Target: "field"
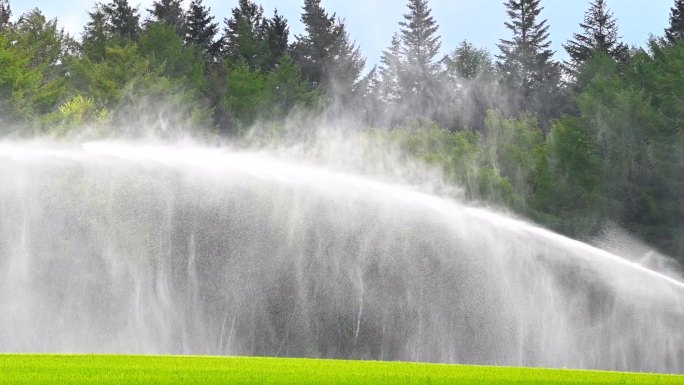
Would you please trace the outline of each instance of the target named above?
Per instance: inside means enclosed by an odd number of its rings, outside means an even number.
[[[14,384],[243,384],[431,384],[674,384],[684,384],[684,376],[564,370],[402,363],[296,359],[198,357],[178,356],[43,355],[0,355],[0,383],[5,385]]]

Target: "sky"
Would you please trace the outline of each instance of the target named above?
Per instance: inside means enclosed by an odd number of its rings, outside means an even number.
[[[497,46],[499,39],[510,37],[510,32],[503,26],[508,17],[502,0],[429,0],[433,16],[439,24],[439,32],[442,37],[442,55],[453,51],[460,42],[466,39],[477,47],[486,48],[494,55],[499,53]],[[360,47],[361,52],[367,59],[367,69],[378,63],[383,50],[389,46],[393,34],[399,31],[399,23],[407,11],[406,0],[322,0],[322,4],[326,10],[344,20],[350,36]],[[619,33],[628,45],[644,46],[650,35],[661,36],[668,23],[670,9],[674,4],[674,0],[607,0],[608,6],[618,20]],[[542,0],[543,11],[540,16],[548,20],[553,48],[556,52],[556,58],[562,60],[568,58],[562,46],[575,33],[580,31],[579,24],[583,19],[589,0]],[[87,12],[95,5],[95,0],[71,0],[65,1],[43,0],[9,0],[14,18],[37,6],[50,19],[57,18],[58,24],[73,35],[80,36],[88,17]],[[299,19],[303,0],[255,0],[262,5],[267,15],[272,15],[275,8],[288,19],[292,37],[304,31]],[[237,5],[238,0],[204,0],[204,4],[210,7],[216,21],[223,23],[223,19],[230,16],[230,10]],[[129,0],[132,5],[138,5],[143,17],[153,0]],[[190,0],[185,0],[184,4],[189,4]]]

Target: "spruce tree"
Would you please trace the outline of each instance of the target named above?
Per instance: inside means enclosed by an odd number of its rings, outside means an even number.
[[[498,94],[492,91],[497,89],[494,67],[490,53],[485,49],[475,47],[472,43],[464,40],[459,44],[457,48],[442,60],[444,68],[445,81],[449,82],[449,89],[445,94],[445,98],[451,98],[451,102],[445,108],[445,114],[451,129],[461,129],[465,127],[484,132],[487,114],[488,111],[496,108]]]
[[[266,48],[265,25],[266,22],[263,16],[263,8],[250,0],[239,0],[238,7],[233,8],[231,18],[224,19],[225,26],[223,35],[221,39],[222,43],[222,53],[234,62],[243,61],[252,70],[260,69],[264,61],[264,52]]]
[[[338,20],[336,23],[336,36],[327,59],[327,89],[344,102],[350,101],[357,93],[366,91],[362,82],[361,73],[365,65],[365,58],[362,57],[359,51],[359,47],[350,39],[344,23]]]
[[[671,11],[668,29],[667,27],[665,31],[665,36],[668,41],[673,44],[680,40],[684,37],[684,0],[675,0],[675,4]]]
[[[401,40],[398,34],[394,33],[390,47],[382,53],[380,66],[378,72],[379,79],[378,82],[378,88],[379,98],[386,103],[395,103],[399,101],[401,93],[399,82],[399,75],[402,69],[402,51]]]
[[[207,57],[213,57],[217,55],[219,47],[218,42],[213,41],[218,31],[218,23],[212,23],[214,18],[210,13],[210,8],[203,5],[202,0],[192,0],[186,15],[185,26],[185,43],[198,46]]]
[[[320,0],[305,0],[301,20],[305,28],[306,34],[297,36],[292,48],[292,53],[296,62],[301,66],[303,74],[307,80],[313,84],[322,87],[323,92],[330,96],[350,97],[356,90],[361,72],[365,64],[365,60],[360,54],[358,48],[350,41],[344,24],[336,19],[335,14],[329,15],[320,4]]]
[[[8,26],[10,22],[11,12],[10,6],[8,0],[0,0],[0,31],[4,29]]]
[[[107,19],[108,27],[111,33],[125,40],[137,41],[139,37],[140,31],[139,21],[140,17],[137,7],[132,7],[127,0],[112,0],[109,3],[102,5],[102,11]]]
[[[403,15],[404,21],[400,22],[403,63],[402,69],[399,73],[399,79],[403,101],[416,110],[412,110],[421,115],[425,113],[428,106],[433,103],[437,92],[438,82],[439,63],[434,60],[441,47],[440,37],[437,33],[438,27],[431,13],[427,0],[408,0],[409,13]]]
[[[102,8],[102,4],[97,4],[93,10],[88,13],[90,19],[87,23],[82,34],[82,50],[86,57],[95,62],[99,62],[105,59],[107,42],[110,36],[107,25],[107,18]]]
[[[547,110],[551,102],[549,98],[559,92],[558,88],[560,81],[560,67],[552,60],[553,52],[550,48],[549,29],[546,20],[537,21],[541,11],[540,0],[508,0],[505,4],[510,21],[504,24],[512,33],[512,39],[501,39],[498,45],[501,52],[497,65],[502,75],[504,84],[512,96],[511,103],[512,113],[527,111],[537,114],[543,126],[547,128],[545,124],[554,113]]]
[[[574,33],[574,40],[569,41],[564,47],[571,59],[567,65],[572,72],[575,72],[582,64],[588,60],[595,51],[603,52],[617,61],[625,61],[628,54],[628,49],[624,44],[619,41],[618,30],[616,21],[612,14],[607,8],[605,0],[595,0],[591,4],[584,17],[584,22],[579,24],[584,33]]]
[[[453,52],[445,57],[442,62],[446,68],[446,72],[451,77],[466,80],[472,80],[476,78],[481,74],[486,73],[491,73],[493,69],[492,61],[490,53],[485,49],[477,48],[469,42],[464,39]]]
[[[55,68],[64,68],[63,58],[65,53],[65,48],[66,36],[63,29],[58,28],[56,19],[48,20],[37,7],[34,9],[22,14],[14,26],[15,38],[15,44],[30,53],[29,58],[29,64],[33,69],[45,64],[41,70],[46,72],[55,70]]]
[[[184,36],[184,31],[185,17],[181,0],[158,0],[153,2],[151,9],[147,9],[150,15],[145,22],[146,26],[154,22],[162,22],[169,26],[173,27],[179,35]]]
[[[280,15],[276,8],[274,15],[271,19],[266,20],[265,33],[268,47],[269,57],[267,63],[265,64],[266,70],[270,70],[274,68],[278,62],[288,51],[289,28],[287,20],[281,15]]]
[[[320,85],[326,76],[326,69],[329,47],[333,44],[334,36],[335,15],[329,16],[325,11],[320,4],[320,0],[305,0],[301,21],[305,27],[306,34],[297,36],[292,48],[294,59],[301,67],[304,75],[309,81],[315,85]]]

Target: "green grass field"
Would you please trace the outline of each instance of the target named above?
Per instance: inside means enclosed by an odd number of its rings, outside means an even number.
[[[684,376],[657,375],[605,372],[447,365],[404,363],[295,359],[155,356],[54,355],[0,355],[0,384],[179,384],[378,384],[640,384],[684,384]]]

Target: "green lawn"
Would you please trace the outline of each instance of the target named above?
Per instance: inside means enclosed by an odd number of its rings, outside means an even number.
[[[467,366],[405,363],[292,359],[155,356],[54,355],[0,355],[0,384],[223,384],[422,384],[640,384],[684,384],[684,376],[678,376],[582,371]]]

